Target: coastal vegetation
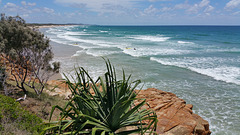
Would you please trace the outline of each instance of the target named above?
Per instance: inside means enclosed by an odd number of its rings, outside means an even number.
[[[55,109],[59,109],[61,112],[61,116],[59,121],[53,121],[48,123],[49,127],[45,128],[45,132],[43,134],[47,132],[49,133],[56,134],[54,133],[63,134],[107,134],[111,135],[118,134],[130,134],[135,133],[144,134],[146,133],[151,134],[155,133],[157,122],[157,117],[154,111],[143,109],[139,109],[146,104],[145,99],[142,99],[142,101],[136,104],[133,103],[139,98],[136,98],[137,94],[134,90],[140,82],[140,80],[130,82],[130,76],[126,78],[124,71],[122,80],[117,80],[117,78],[114,67],[110,63],[109,61],[106,61],[107,72],[105,73],[105,77],[103,80],[100,76],[96,82],[95,82],[86,71],[84,68],[79,68],[75,70],[75,76],[70,79],[66,76],[68,86],[72,93],[72,99],[67,103],[65,107],[54,106],[51,115]],[[74,82],[69,81],[74,79]]]
[[[37,117],[36,115],[29,112],[23,109],[18,102],[16,102],[13,98],[5,96],[0,94],[0,133],[1,135],[18,134],[39,134],[43,127],[45,126],[41,123],[43,122],[41,118]]]
[[[29,87],[33,89],[37,95],[41,94],[49,77],[55,73],[58,73],[60,64],[57,62],[52,62],[53,55],[49,41],[45,36],[36,29],[28,27],[24,19],[18,16],[14,17],[8,17],[1,13],[0,28],[0,48],[1,62],[2,60],[1,66],[4,67],[4,66],[9,68],[5,69],[11,74],[16,83],[16,86],[21,89],[24,93],[24,98],[19,98],[24,100],[27,95],[27,91],[26,87]]]
[[[15,99],[0,94],[0,134],[39,134],[40,132],[43,134],[95,134],[129,134],[134,133],[147,134],[155,134],[157,123],[157,117],[154,111],[140,108],[147,103],[144,99],[136,98],[137,94],[135,89],[141,81],[130,82],[130,76],[126,77],[123,70],[123,80],[117,80],[117,76],[114,67],[106,60],[107,71],[103,80],[100,76],[96,82],[88,74],[85,69],[81,68],[76,69],[76,77],[71,78],[74,82],[67,78],[65,82],[68,86],[72,93],[72,97],[68,100],[65,106],[59,104],[59,102],[66,103],[60,97],[51,97],[42,90],[47,89],[47,81],[52,74],[59,72],[60,63],[56,62],[52,62],[53,55],[49,41],[46,37],[33,27],[28,27],[24,20],[20,16],[12,17],[7,17],[1,13],[0,28],[0,47],[1,63],[0,67],[1,71],[1,86],[0,93],[13,97],[22,96],[25,98],[19,98],[17,101],[25,100],[27,95],[31,100],[24,110]],[[50,120],[53,119],[58,121],[51,121],[46,124],[42,123],[48,119],[48,112],[44,109],[50,105],[55,104],[50,114]],[[15,91],[11,93],[7,90],[9,86],[16,86]],[[39,108],[31,109],[35,103],[42,111],[36,112]],[[18,92],[20,88],[24,93]],[[35,113],[35,114],[30,113],[27,109]],[[54,118],[52,116],[59,114]],[[58,100],[56,104],[55,99]],[[61,113],[55,113],[56,111]]]

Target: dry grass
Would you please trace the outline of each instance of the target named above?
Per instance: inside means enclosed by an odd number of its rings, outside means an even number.
[[[2,129],[4,129],[0,131],[0,135],[31,135],[33,134],[25,130],[23,130],[20,128],[15,128],[19,126],[19,124],[15,122],[13,122],[5,118],[6,119],[2,119],[1,121]]]
[[[29,88],[27,89],[28,93],[26,100],[20,102],[21,106],[25,108],[27,110],[35,114],[39,117],[43,119],[44,121],[48,121],[49,119],[49,115],[52,109],[52,106],[57,105],[64,107],[67,101],[62,97],[58,96],[51,96],[44,91],[43,92],[41,95],[37,95],[32,89]],[[10,96],[16,99],[24,96],[24,93],[19,89],[13,86],[17,83],[13,81],[9,81],[6,83],[8,83],[10,87],[9,91],[11,91],[11,95]],[[59,113],[61,112],[57,111],[54,111],[53,118],[52,120],[58,120],[56,119],[60,116]]]

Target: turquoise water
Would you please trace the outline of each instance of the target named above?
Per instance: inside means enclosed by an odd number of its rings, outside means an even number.
[[[194,105],[193,111],[209,121],[211,131],[217,135],[223,134],[230,135],[240,134],[240,55],[240,27],[234,26],[230,27],[226,26],[92,26],[82,25],[80,26],[57,27],[44,30],[44,33],[50,38],[55,54],[55,60],[61,61],[62,67],[61,72],[66,72],[71,74],[74,65],[85,67],[94,78],[101,75],[105,72],[105,66],[101,56],[109,58],[116,68],[120,75],[123,68],[127,74],[132,74],[132,79],[141,79],[144,85],[143,89],[152,87],[167,91],[172,92],[189,103]]]

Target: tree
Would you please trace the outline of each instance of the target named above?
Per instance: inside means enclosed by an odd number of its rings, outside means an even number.
[[[59,68],[60,66],[59,62],[52,62],[53,54],[51,48],[49,44],[49,39],[47,38],[41,33],[37,30],[33,28],[28,27],[24,19],[18,16],[14,17],[7,17],[3,14],[1,14],[0,29],[0,47],[1,57],[3,57],[6,62],[9,71],[13,77],[16,82],[17,87],[23,90],[24,94],[25,94],[23,100],[25,99],[28,92],[26,88],[29,87],[33,89],[36,94],[40,95],[43,91],[44,87],[50,76],[54,74],[59,72]]]

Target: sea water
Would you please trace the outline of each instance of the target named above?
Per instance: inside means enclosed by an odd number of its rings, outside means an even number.
[[[240,135],[240,26],[101,26],[81,25],[77,26],[56,27],[47,29],[42,29],[46,36],[50,38],[55,55],[54,59],[61,62],[61,72],[72,74],[74,67],[80,66],[85,68],[94,79],[103,75],[106,71],[105,65],[102,57],[108,58],[115,67],[120,78],[122,74],[122,69],[124,69],[125,73],[132,76],[132,80],[140,79],[143,83],[143,89],[150,88],[155,88],[174,93],[179,97],[185,100],[189,104],[193,104],[193,111],[198,114],[210,123],[210,129],[214,135]]]

